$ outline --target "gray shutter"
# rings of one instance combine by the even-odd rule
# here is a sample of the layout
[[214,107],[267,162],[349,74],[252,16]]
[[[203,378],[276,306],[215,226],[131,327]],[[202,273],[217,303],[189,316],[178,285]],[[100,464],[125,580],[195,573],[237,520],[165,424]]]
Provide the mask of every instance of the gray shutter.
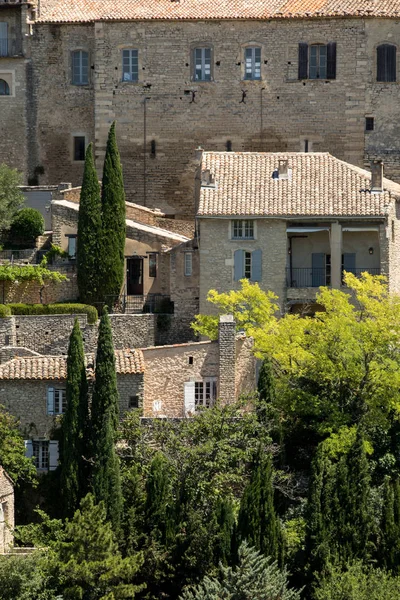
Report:
[[25,447],[25,454],[27,458],[32,458],[33,456],[33,444],[32,440],[26,440],[24,441]]
[[336,79],[336,42],[331,42],[327,44],[327,79]]
[[244,257],[245,251],[240,249],[234,252],[234,281],[239,281],[244,278]]
[[298,79],[308,79],[308,43],[299,43],[298,52]]
[[387,76],[386,81],[393,82],[397,81],[396,80],[396,47],[393,45],[386,45],[386,72]]
[[349,272],[354,274],[356,273],[355,268],[356,270],[356,254],[354,253],[344,253],[342,263],[343,261],[343,271]]
[[55,413],[55,392],[54,387],[48,387],[47,394],[47,414],[50,415],[54,415]]
[[184,382],[184,411],[186,417],[194,415],[195,411],[195,382]]
[[58,441],[50,441],[49,444],[49,470],[55,470],[58,466],[59,454]]
[[8,23],[6,22],[0,22],[0,56],[8,56]]
[[319,287],[325,285],[325,267],[326,261],[324,253],[312,253],[312,287]]
[[255,282],[260,282],[262,279],[262,250],[259,249],[252,252],[251,257],[251,280]]

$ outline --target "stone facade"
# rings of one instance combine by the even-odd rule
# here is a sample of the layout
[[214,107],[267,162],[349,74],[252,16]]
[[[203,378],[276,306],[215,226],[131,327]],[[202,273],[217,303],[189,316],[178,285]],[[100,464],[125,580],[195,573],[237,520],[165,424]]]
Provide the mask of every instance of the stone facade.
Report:
[[[384,158],[388,176],[400,181],[400,128],[397,117],[400,95],[398,83],[377,83],[376,78],[376,48],[378,44],[397,40],[400,33],[400,22],[393,18],[339,18],[302,18],[261,20],[157,21],[70,23],[35,23],[30,41],[30,58],[26,62],[22,59],[0,59],[0,68],[15,70],[16,99],[0,98],[6,109],[1,115],[3,157],[32,176],[39,166],[45,168],[40,183],[56,183],[62,180],[81,184],[83,162],[74,162],[72,152],[73,136],[80,135],[94,143],[100,175],[109,124],[116,119],[128,201],[189,217],[194,216],[192,165],[190,160],[198,144],[210,150],[225,150],[228,140],[236,151],[303,151],[307,140],[309,150],[330,152],[339,158],[361,166],[375,158]],[[332,41],[337,43],[337,67],[335,80],[298,80],[298,42],[325,44]],[[212,82],[193,82],[192,49],[200,44],[212,47]],[[89,51],[90,78],[88,86],[71,85],[71,52],[77,49]],[[244,81],[244,46],[257,43],[262,49],[261,81]],[[136,48],[139,53],[139,82],[122,82],[122,48]],[[374,118],[374,131],[365,132],[366,116]],[[21,119],[27,100],[30,106],[29,117]]]
[[14,489],[13,482],[2,467],[0,465],[0,554],[4,554],[11,550],[13,543],[14,515]]

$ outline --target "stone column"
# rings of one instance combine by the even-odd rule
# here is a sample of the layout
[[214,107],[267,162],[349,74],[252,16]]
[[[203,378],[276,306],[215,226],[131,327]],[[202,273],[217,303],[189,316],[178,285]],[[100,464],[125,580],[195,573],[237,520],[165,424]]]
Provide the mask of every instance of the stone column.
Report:
[[236,399],[235,388],[236,337],[236,325],[232,315],[221,315],[219,322],[219,390],[218,396],[222,403],[227,403],[232,402]]
[[342,275],[342,231],[341,224],[337,222],[333,222],[331,226],[330,242],[331,250],[331,287],[334,289],[340,289],[341,285]]

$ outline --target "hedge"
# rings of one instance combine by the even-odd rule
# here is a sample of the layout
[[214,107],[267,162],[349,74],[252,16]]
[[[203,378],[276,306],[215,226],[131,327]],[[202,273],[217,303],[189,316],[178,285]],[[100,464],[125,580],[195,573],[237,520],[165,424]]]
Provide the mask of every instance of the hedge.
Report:
[[11,310],[9,306],[8,305],[0,304],[0,318],[11,316]]
[[[5,306],[0,304],[10,311],[9,314],[18,315],[28,315],[73,314],[86,314],[89,323],[95,323],[98,318],[97,308],[86,304],[72,303],[46,304],[34,304],[10,303]],[[0,316],[8,316],[9,313],[2,315],[0,311]]]

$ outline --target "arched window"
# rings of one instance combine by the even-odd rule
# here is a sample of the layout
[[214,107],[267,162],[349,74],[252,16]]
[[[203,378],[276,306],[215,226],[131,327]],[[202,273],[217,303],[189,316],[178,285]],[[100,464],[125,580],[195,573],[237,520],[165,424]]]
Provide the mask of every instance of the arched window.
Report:
[[0,95],[10,95],[10,89],[8,84],[5,80],[1,79],[0,80]]
[[88,65],[89,59],[88,52],[80,50],[72,52],[72,83],[75,85],[87,85],[89,82]]
[[244,80],[261,80],[261,47],[257,46],[247,46],[244,51],[244,59],[245,65]]
[[396,82],[396,46],[389,44],[382,44],[377,47],[377,82]]

